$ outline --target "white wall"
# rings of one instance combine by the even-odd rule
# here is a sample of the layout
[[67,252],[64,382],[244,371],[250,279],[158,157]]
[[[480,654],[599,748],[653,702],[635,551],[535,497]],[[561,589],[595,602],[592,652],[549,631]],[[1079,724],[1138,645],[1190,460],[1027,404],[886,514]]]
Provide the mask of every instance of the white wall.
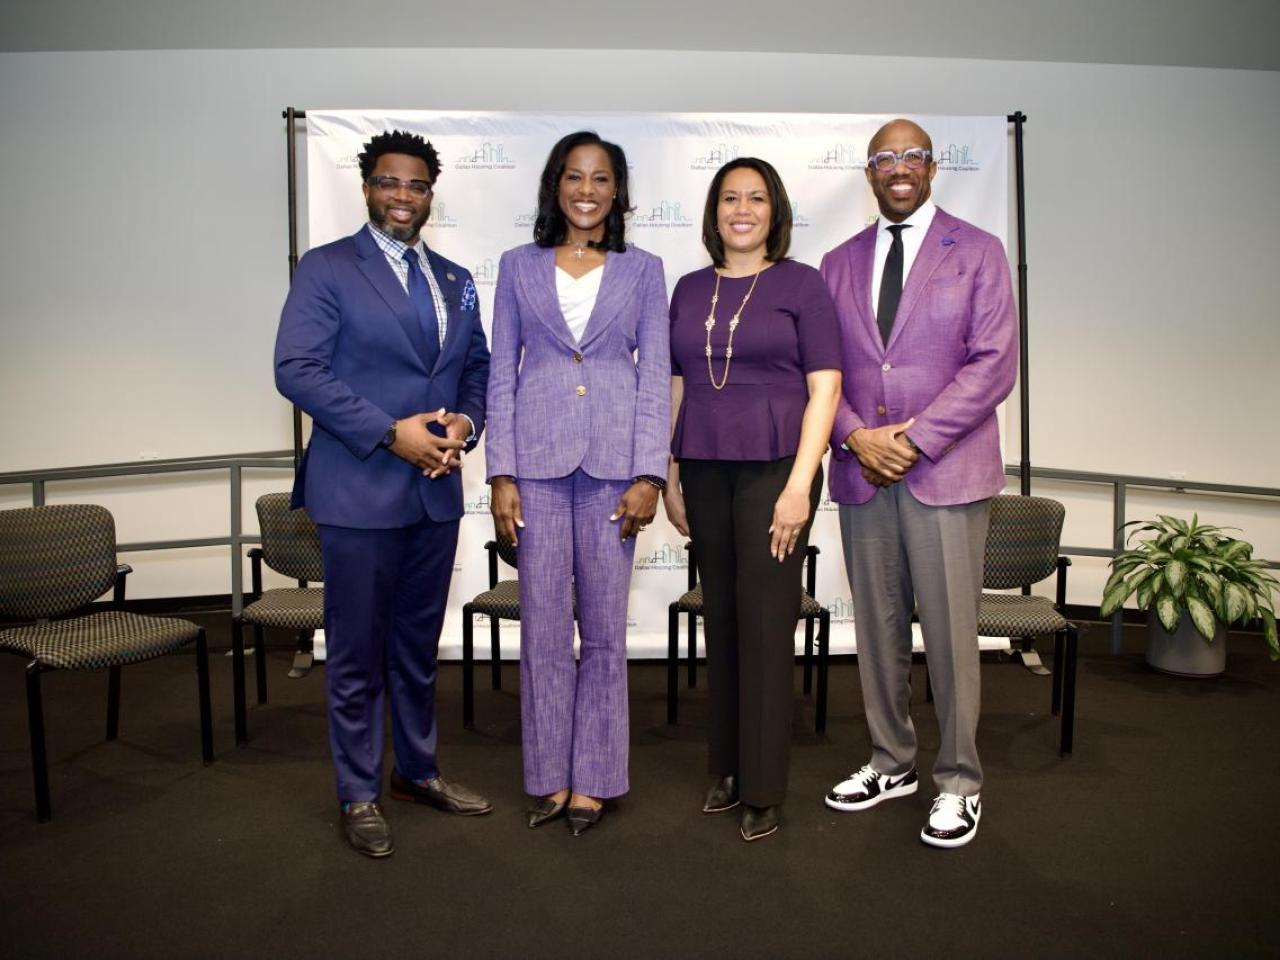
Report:
[[[1037,465],[1278,486],[1272,377],[1280,342],[1274,304],[1280,301],[1280,193],[1272,183],[1280,150],[1280,72],[826,55],[657,51],[405,50],[169,51],[0,54],[0,214],[6,227],[0,243],[0,471],[130,460],[145,452],[170,457],[289,447],[289,409],[271,387],[270,355],[276,317],[287,286],[284,106],[560,110],[896,112],[974,114],[1026,111],[1033,460]],[[225,530],[226,496],[217,482],[147,483],[50,487],[50,500],[110,495],[124,541]],[[226,592],[226,552],[139,556],[135,597]],[[1201,514],[1236,517],[1265,556],[1280,556],[1280,528],[1274,508],[1201,500]],[[1108,546],[1105,513],[1088,494],[1071,496],[1068,542]],[[1075,577],[1072,602],[1095,602],[1102,566],[1085,563]],[[27,490],[0,488],[0,507],[26,502]],[[1184,499],[1166,497],[1161,509],[1182,509]]]

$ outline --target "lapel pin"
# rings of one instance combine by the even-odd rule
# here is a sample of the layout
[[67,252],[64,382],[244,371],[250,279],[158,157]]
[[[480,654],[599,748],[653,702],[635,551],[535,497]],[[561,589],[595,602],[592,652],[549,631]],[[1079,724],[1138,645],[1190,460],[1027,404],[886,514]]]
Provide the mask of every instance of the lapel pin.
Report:
[[446,278],[451,282],[456,282],[456,276],[451,272],[446,272]]
[[942,238],[941,242],[943,246],[951,246],[956,242],[954,238],[949,236]]

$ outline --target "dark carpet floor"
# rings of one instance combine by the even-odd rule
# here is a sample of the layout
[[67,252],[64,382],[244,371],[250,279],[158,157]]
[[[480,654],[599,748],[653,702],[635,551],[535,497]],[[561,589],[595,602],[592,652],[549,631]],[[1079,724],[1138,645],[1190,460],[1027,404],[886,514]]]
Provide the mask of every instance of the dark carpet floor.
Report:
[[[829,733],[812,734],[812,703],[797,697],[790,795],[781,832],[750,846],[738,839],[736,814],[700,815],[704,789],[705,680],[683,694],[680,726],[664,724],[665,670],[657,663],[631,666],[632,791],[589,833],[574,840],[562,821],[531,832],[521,822],[518,669],[505,666],[505,691],[494,694],[480,670],[475,732],[462,730],[459,667],[442,667],[439,704],[442,762],[446,773],[488,793],[497,809],[487,818],[459,818],[387,800],[398,852],[377,863],[352,854],[337,838],[320,668],[303,680],[288,681],[286,637],[269,652],[271,703],[250,709],[251,745],[232,746],[229,659],[213,659],[216,763],[199,764],[193,656],[176,655],[125,670],[120,740],[103,743],[106,674],[52,675],[44,682],[54,820],[35,824],[21,660],[0,657],[0,955],[7,957],[703,957],[730,958],[1263,956],[1280,950],[1275,878],[1280,842],[1280,664],[1270,664],[1258,636],[1234,636],[1225,677],[1197,682],[1157,676],[1141,660],[1139,630],[1126,636],[1134,652],[1111,657],[1105,629],[1095,628],[1083,641],[1075,756],[1057,758],[1057,722],[1048,716],[1049,682],[1010,662],[985,664],[980,743],[986,774],[981,832],[966,849],[938,852],[917,840],[933,788],[860,814],[835,814],[820,803],[825,790],[869,757],[855,662],[833,664]],[[927,772],[938,736],[917,665],[916,718]],[[226,650],[226,618],[205,615],[215,653]]]

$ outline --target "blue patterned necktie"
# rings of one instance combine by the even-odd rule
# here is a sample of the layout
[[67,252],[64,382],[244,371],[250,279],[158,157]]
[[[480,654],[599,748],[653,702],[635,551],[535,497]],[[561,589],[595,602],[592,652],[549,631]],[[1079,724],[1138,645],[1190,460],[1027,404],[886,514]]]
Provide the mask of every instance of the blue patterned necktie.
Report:
[[440,348],[440,338],[437,314],[434,301],[426,278],[421,268],[417,251],[412,247],[405,250],[403,257],[408,267],[408,291],[410,299],[416,309],[426,344],[428,367],[433,368],[439,356]]

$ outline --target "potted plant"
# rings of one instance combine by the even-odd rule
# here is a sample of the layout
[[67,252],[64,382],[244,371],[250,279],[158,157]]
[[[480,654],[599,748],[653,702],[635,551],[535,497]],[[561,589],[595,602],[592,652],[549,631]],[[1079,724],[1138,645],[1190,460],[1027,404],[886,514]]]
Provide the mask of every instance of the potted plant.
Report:
[[[1225,634],[1227,626],[1260,618],[1272,661],[1280,658],[1272,590],[1280,584],[1266,569],[1265,563],[1252,557],[1252,544],[1226,535],[1220,527],[1200,523],[1196,514],[1190,522],[1163,514],[1155,521],[1132,521],[1124,526],[1136,526],[1125,542],[1133,544],[1112,559],[1113,571],[1104,588],[1100,614],[1105,619],[1117,612],[1131,595],[1141,610],[1155,609],[1155,616],[1148,616],[1147,662],[1160,671],[1189,676],[1216,676],[1225,670]],[[1154,535],[1133,543],[1134,538],[1149,533]]]

